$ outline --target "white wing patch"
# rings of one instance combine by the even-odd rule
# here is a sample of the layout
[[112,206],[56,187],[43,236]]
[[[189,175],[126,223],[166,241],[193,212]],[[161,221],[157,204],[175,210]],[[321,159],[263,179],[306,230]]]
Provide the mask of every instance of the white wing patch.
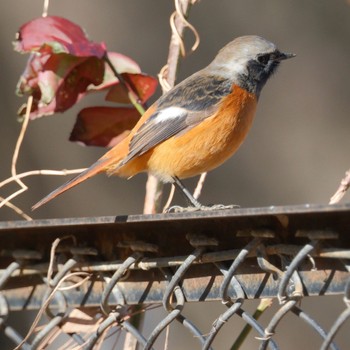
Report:
[[129,149],[129,153],[117,167],[121,167],[134,158],[139,156],[161,143],[190,129],[201,123],[204,120],[214,114],[219,107],[221,99],[232,91],[232,81],[224,77],[219,77],[203,74],[199,72],[188,78],[160,98],[158,104],[156,111],[140,127],[130,140]]
[[189,112],[185,109],[178,107],[169,107],[162,110],[158,113],[153,121],[155,123],[159,123],[169,121],[183,116]]

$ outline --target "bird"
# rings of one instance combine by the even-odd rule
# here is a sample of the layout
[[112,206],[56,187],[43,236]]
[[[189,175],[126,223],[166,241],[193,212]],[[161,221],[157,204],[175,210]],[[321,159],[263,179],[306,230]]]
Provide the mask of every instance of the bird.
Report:
[[152,174],[164,183],[171,183],[182,192],[190,206],[198,210],[203,210],[207,208],[192,196],[181,180],[210,171],[222,164],[235,153],[244,140],[252,124],[262,88],[278,67],[281,62],[296,55],[280,51],[275,44],[260,36],[248,35],[236,38],[221,49],[209,65],[193,74],[165,93],[147,109],[126,138],[109,150],[90,167],[49,194],[34,205],[32,209],[36,209],[71,188],[99,173],[129,178],[139,173],[147,172]]

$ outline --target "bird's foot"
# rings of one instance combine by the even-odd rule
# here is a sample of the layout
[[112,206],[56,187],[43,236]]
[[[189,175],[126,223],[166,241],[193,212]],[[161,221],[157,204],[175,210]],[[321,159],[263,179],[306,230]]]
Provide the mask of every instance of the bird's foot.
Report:
[[214,204],[216,205],[211,205],[207,206],[203,205],[197,206],[193,206],[183,207],[176,205],[168,208],[163,212],[168,213],[180,213],[187,212],[204,211],[219,210],[234,209],[241,208],[239,207],[241,206],[232,204],[233,205]]
[[215,205],[203,206],[202,207],[200,210],[221,210],[232,209],[236,209],[240,208],[240,206],[235,204],[226,205],[220,204],[213,204]]

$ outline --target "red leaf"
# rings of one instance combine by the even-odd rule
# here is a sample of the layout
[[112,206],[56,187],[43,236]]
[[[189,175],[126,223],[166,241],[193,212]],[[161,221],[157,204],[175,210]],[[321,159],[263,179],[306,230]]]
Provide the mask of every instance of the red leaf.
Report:
[[95,146],[112,147],[124,139],[135,125],[141,116],[136,109],[132,108],[94,107],[90,107],[84,109],[79,113],[69,140],[91,146]]
[[48,55],[44,55],[38,56],[33,54],[29,57],[28,61],[24,71],[20,77],[16,88],[16,92],[19,96],[23,96],[25,94],[29,95],[34,94],[37,88],[38,84],[38,73],[43,70],[43,65],[46,63],[50,56]]
[[41,17],[28,22],[22,26],[17,34],[17,39],[14,43],[15,50],[22,52],[39,52],[43,54],[52,53],[68,53],[75,56],[84,57],[93,56],[101,58],[105,55],[106,51],[104,43],[95,43],[89,40],[82,29],[74,23],[64,18],[53,16],[46,17]]
[[[113,52],[108,52],[108,57],[110,61],[114,67],[117,72],[121,74],[124,73],[141,73],[141,69],[137,63],[129,57],[119,53]],[[106,62],[105,67],[105,71],[103,81],[99,86],[94,86],[89,89],[93,90],[102,90],[108,88],[113,85],[118,84],[119,81],[110,67]]]
[[73,64],[67,69],[62,82],[56,92],[56,111],[62,112],[69,108],[81,99],[86,93],[87,88],[90,84],[97,85],[101,83],[102,81],[104,66],[102,61],[95,57],[90,57],[86,58],[78,58],[75,65]]
[[142,102],[144,102],[148,100],[154,93],[156,89],[158,84],[158,80],[155,78],[149,75],[142,73],[140,74],[126,74],[124,75],[125,79],[136,91]]
[[58,54],[54,55],[31,56],[17,86],[17,93],[20,95],[26,94],[34,96],[34,102],[31,115],[31,120],[44,115],[49,115],[55,112],[62,112],[68,109],[83,97],[87,93],[87,89],[91,84],[98,85],[102,82],[104,71],[104,62],[96,57],[77,57],[67,54]]
[[[140,98],[142,103],[146,102],[154,93],[157,87],[158,82],[157,79],[149,75],[143,74],[144,73],[136,74],[124,73],[122,75],[125,80],[133,89],[137,93]],[[130,103],[128,96],[128,94],[125,89],[120,83],[116,85],[112,86],[106,96],[106,100],[121,103]]]

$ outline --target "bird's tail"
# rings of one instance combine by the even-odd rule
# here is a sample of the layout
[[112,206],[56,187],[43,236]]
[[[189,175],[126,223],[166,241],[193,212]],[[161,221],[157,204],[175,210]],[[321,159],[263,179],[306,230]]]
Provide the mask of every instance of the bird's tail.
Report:
[[31,209],[34,210],[66,191],[91,177],[104,171],[110,167],[118,164],[118,160],[114,157],[109,157],[107,152],[107,154],[101,158],[91,166],[78,175],[62,185],[35,204]]

